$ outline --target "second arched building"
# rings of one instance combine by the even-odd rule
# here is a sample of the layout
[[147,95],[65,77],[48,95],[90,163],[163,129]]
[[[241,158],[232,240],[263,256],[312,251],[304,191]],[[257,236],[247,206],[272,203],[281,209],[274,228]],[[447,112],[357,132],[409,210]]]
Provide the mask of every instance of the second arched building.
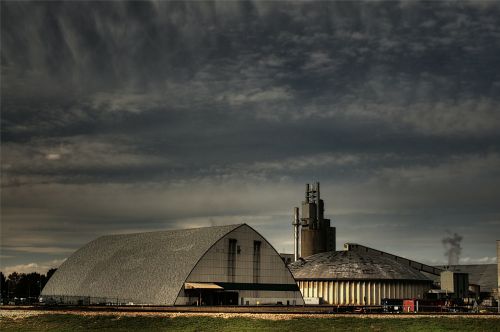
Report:
[[390,257],[371,253],[346,250],[344,251],[332,251],[320,253],[300,259],[288,266],[297,282],[306,302],[310,299],[320,300],[318,304],[345,305],[380,305],[382,299],[421,298],[430,289],[431,281],[419,271]]

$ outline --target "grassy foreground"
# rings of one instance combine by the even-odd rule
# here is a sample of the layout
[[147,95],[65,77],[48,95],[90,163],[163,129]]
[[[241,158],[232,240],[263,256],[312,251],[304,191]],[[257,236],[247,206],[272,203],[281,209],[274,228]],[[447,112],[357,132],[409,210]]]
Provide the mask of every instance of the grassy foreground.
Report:
[[96,316],[85,316],[69,314],[47,314],[17,319],[4,317],[0,318],[0,331],[86,331],[93,330],[116,331],[307,331],[311,332],[326,331],[482,331],[500,331],[500,321],[496,319],[456,318],[451,317],[421,318],[369,318],[347,317],[309,318],[296,318],[288,320],[269,320],[245,318],[238,318],[186,317],[169,318],[165,317]]

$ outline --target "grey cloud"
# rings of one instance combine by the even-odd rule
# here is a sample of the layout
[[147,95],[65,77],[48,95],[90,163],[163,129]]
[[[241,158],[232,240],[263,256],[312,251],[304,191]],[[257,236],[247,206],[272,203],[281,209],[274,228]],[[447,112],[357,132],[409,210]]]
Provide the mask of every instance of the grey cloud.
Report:
[[[498,228],[498,211],[492,197],[498,197],[499,72],[500,6],[495,2],[312,2],[159,2],[2,2],[2,100],[2,236],[10,241],[9,248],[56,248],[74,248],[100,234],[231,222],[246,218],[274,241],[290,246],[288,230],[290,207],[301,200],[303,183],[317,179],[324,183],[325,199],[331,199],[332,213],[338,216],[340,242],[351,239],[402,249],[404,233],[421,223],[417,239],[439,249],[441,234],[425,239],[438,215],[440,232],[462,215],[459,225],[473,236],[474,246],[463,254],[472,259],[491,256],[479,237]],[[361,237],[356,225],[367,227],[379,223],[389,227],[391,239],[380,233]],[[9,249],[9,265],[33,263]],[[36,253],[39,262],[48,261],[48,253]],[[481,226],[474,231],[470,219]]]
[[125,171],[129,172],[134,169],[138,172],[164,172],[182,166],[177,162],[165,156],[153,156],[131,149],[128,145],[128,139],[117,137],[95,137],[91,139],[80,136],[76,136],[69,138],[39,140],[30,144],[22,143],[5,143],[2,148],[3,159],[2,166],[2,186],[23,185],[37,182],[33,181],[38,177],[38,182],[57,181],[67,182],[92,181],[92,176],[104,181],[106,174],[114,173],[118,176]]

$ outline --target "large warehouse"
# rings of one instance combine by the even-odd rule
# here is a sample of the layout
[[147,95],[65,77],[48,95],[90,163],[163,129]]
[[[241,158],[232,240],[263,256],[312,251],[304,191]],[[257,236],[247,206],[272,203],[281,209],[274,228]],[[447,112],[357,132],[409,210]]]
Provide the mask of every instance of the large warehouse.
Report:
[[258,233],[246,224],[131,234],[103,236],[89,243],[74,253],[62,264],[43,289],[41,297],[47,302],[83,304],[104,303],[162,305],[218,305],[225,304],[234,305],[279,304],[300,305],[304,304],[300,291],[290,272],[275,249]]
[[421,273],[404,262],[395,260],[389,256],[353,250],[346,250],[342,251],[332,251],[320,253],[300,259],[289,266],[300,288],[305,299],[317,299],[319,304],[344,305],[380,305],[383,298],[421,298],[430,289],[432,281]]

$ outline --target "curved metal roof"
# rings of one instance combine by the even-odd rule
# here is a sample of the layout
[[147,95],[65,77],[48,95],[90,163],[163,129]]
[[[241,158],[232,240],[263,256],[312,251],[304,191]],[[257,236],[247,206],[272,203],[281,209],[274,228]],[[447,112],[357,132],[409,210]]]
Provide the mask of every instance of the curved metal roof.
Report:
[[84,246],[69,257],[58,269],[48,282],[42,292],[42,296],[85,296],[102,298],[123,299],[140,304],[158,304],[173,305],[184,282],[201,257],[221,238],[243,224],[219,226],[191,229],[130,234],[102,236]]
[[313,255],[299,260],[289,265],[289,267],[295,279],[338,279],[351,280],[355,279],[372,280],[390,279],[393,280],[414,280],[429,281],[429,279],[417,270],[401,263],[389,257],[367,253],[362,253],[354,251],[331,251]]

